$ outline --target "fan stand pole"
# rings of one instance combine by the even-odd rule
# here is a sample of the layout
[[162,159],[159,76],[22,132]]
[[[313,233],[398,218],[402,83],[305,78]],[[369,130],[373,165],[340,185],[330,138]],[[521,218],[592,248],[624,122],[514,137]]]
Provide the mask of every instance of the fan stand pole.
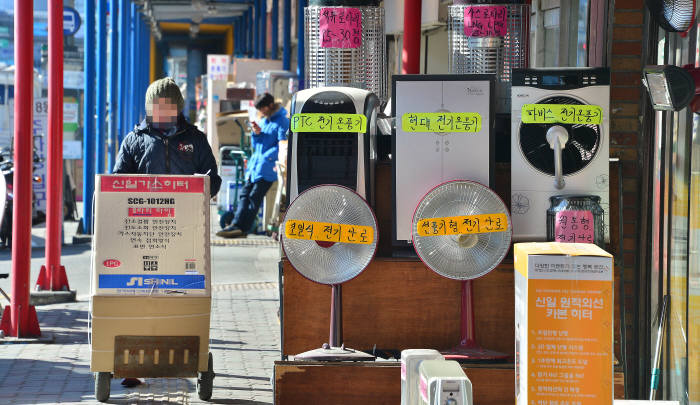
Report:
[[296,360],[319,361],[373,361],[375,356],[345,347],[343,343],[342,316],[342,291],[341,284],[333,284],[331,294],[331,305],[329,343],[324,343],[321,348],[302,353],[294,356]]
[[329,341],[329,345],[332,347],[340,347],[342,343],[342,286],[339,284],[332,285],[331,304],[330,326]]
[[473,289],[472,280],[464,280],[461,284],[461,339],[459,345],[451,349],[442,352],[446,359],[455,360],[464,362],[477,361],[488,361],[505,360],[509,355],[502,353],[482,348],[476,343],[475,334],[475,322],[473,300]]

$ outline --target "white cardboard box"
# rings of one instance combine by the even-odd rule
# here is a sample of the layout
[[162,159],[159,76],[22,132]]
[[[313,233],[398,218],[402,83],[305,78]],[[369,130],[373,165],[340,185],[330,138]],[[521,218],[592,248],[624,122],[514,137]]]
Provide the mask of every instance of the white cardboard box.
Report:
[[594,244],[551,243],[519,243],[514,245],[515,269],[515,307],[516,397],[518,405],[547,404],[556,403],[560,405],[613,405],[613,259],[611,255]]
[[169,295],[210,296],[210,292],[209,177],[204,175],[186,176],[162,175],[97,175],[95,189],[95,214],[93,273],[93,295],[146,296]]

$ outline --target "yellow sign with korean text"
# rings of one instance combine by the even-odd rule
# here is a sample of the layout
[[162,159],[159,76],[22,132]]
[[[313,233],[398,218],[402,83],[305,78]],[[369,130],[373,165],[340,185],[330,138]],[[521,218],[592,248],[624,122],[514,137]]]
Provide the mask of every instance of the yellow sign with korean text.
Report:
[[403,131],[408,132],[422,132],[445,133],[461,132],[472,133],[476,133],[481,131],[481,124],[482,118],[480,114],[471,112],[438,112],[434,113],[408,113],[402,115],[401,122]]
[[417,224],[417,231],[420,236],[436,236],[447,235],[470,234],[497,232],[502,232],[508,230],[508,219],[506,214],[502,213],[496,214],[487,214],[464,216],[433,218],[428,218],[420,220]]
[[312,240],[324,242],[329,242],[359,244],[371,244],[374,240],[374,229],[369,226],[327,223],[325,222],[305,221],[291,219],[286,221],[285,230],[286,237],[292,239],[299,239]]
[[603,117],[603,110],[600,106],[594,105],[575,105],[553,104],[524,104],[521,110],[521,119],[523,123],[542,124],[560,123],[563,124],[586,124],[597,125],[602,123]]
[[365,133],[367,128],[367,119],[365,115],[359,114],[327,113],[301,113],[293,115],[290,124],[292,132],[341,132],[343,133],[352,132]]

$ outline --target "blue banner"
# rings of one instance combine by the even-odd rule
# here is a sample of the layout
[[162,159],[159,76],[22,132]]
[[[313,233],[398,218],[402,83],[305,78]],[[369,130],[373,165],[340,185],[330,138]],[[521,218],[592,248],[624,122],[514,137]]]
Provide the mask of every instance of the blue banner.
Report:
[[144,289],[205,289],[205,275],[158,275],[114,274],[100,274],[98,282],[100,288],[121,288]]

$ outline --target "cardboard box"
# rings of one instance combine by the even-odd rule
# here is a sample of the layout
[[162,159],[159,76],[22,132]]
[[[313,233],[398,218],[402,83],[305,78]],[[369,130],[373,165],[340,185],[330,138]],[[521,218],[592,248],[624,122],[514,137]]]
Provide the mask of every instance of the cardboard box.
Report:
[[216,120],[217,126],[218,141],[220,146],[241,146],[241,141],[244,135],[244,132],[248,125],[248,112],[239,112],[238,113],[234,113],[218,116]]
[[514,245],[515,275],[516,396],[518,405],[558,404],[563,405],[610,405],[613,401],[613,259],[611,255],[593,244],[521,243]]
[[91,344],[91,371],[113,372],[115,358],[114,354],[115,336],[199,336],[199,355],[198,370],[202,371],[207,369],[211,303],[211,297],[126,297],[92,296]]
[[204,175],[186,176],[160,175],[98,175],[95,187],[95,213],[93,279],[93,295],[135,295],[148,296],[177,294],[192,296],[210,296],[210,278],[209,177]]

